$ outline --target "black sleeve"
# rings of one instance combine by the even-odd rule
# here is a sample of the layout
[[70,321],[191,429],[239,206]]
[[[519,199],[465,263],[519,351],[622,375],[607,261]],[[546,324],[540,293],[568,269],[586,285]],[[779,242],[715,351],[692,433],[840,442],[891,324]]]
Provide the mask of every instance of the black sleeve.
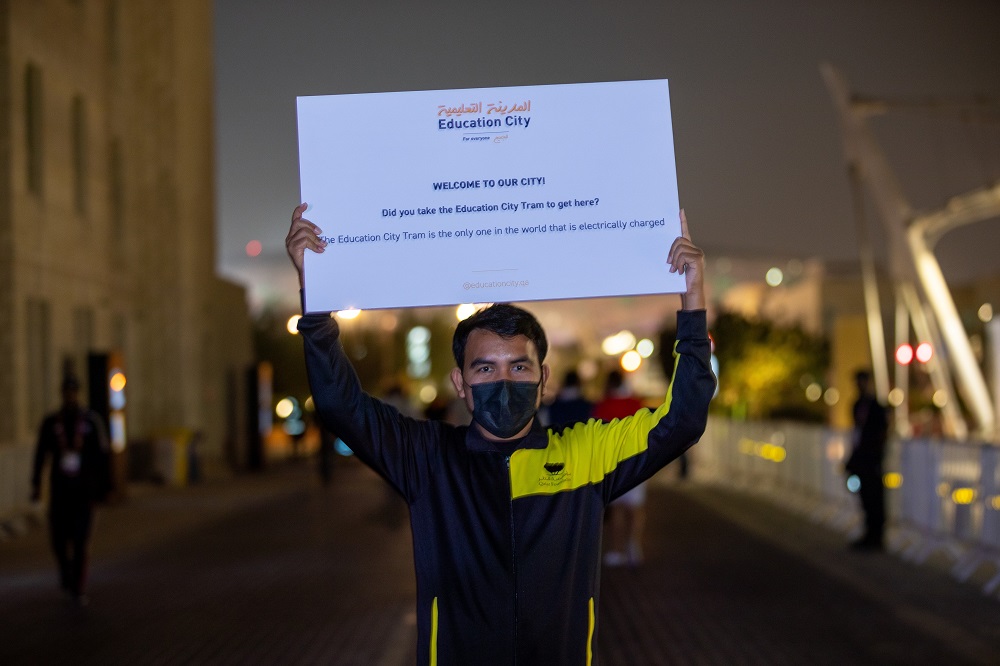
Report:
[[308,377],[317,414],[323,426],[336,433],[360,459],[389,481],[405,498],[410,499],[419,492],[420,480],[427,472],[429,451],[436,443],[444,440],[443,430],[450,427],[446,424],[419,420],[404,416],[395,408],[371,396],[363,390],[357,375],[345,354],[339,338],[339,327],[334,319],[326,315],[307,314],[299,320],[298,329],[303,336]]
[[[634,429],[636,434],[615,438],[616,446],[628,445],[618,456],[622,458],[605,485],[606,498],[610,501],[650,477],[699,441],[707,426],[708,408],[715,392],[716,380],[710,362],[711,352],[705,310],[678,312],[678,329],[673,351],[674,357],[674,369],[663,404],[648,414],[639,413],[632,419],[625,419],[629,425],[617,424],[619,432],[626,433]],[[646,445],[641,454],[627,457],[634,446],[633,437],[644,437]],[[605,426],[606,431],[613,432],[616,428]]]

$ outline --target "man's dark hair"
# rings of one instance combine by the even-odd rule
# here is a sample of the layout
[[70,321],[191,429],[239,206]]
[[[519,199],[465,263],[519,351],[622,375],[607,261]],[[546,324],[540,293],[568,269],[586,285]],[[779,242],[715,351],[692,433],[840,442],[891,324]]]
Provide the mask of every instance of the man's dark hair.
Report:
[[480,310],[459,323],[455,330],[452,346],[453,354],[458,367],[464,370],[464,353],[468,338],[474,329],[484,329],[505,338],[512,338],[518,335],[524,335],[533,343],[538,353],[539,362],[543,361],[546,355],[548,346],[545,332],[537,320],[530,312],[508,303],[498,303]]

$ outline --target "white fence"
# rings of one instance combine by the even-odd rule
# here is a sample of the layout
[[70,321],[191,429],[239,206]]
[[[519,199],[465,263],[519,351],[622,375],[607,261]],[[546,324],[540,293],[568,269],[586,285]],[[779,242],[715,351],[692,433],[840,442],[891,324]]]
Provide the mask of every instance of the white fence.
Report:
[[[984,586],[984,593],[993,594],[1000,586],[1000,448],[994,445],[924,439],[890,440],[885,467],[885,477],[890,549],[912,562],[922,562],[934,554],[945,554],[953,564],[952,572],[959,580],[967,580],[984,567],[991,567],[995,575]],[[842,467],[850,448],[849,433],[816,426],[781,422],[735,422],[712,417],[703,439],[692,452],[691,468],[695,478],[765,497],[777,505],[807,514],[814,520],[845,532],[858,531],[861,521],[859,501],[848,491]]]

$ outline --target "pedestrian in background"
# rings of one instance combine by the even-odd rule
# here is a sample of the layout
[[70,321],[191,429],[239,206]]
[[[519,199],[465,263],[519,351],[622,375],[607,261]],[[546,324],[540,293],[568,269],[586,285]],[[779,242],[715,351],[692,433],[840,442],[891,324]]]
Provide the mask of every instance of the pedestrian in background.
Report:
[[[633,488],[610,504],[607,511],[609,523],[609,550],[604,556],[605,565],[614,567],[623,565],[636,566],[642,563],[644,557],[642,543],[645,520],[645,509],[646,489],[644,481]],[[633,395],[620,371],[612,370],[607,377],[603,398],[594,407],[594,417],[605,422],[632,416],[644,407],[641,401]]]
[[92,532],[95,503],[104,500],[110,491],[111,482],[109,445],[104,424],[96,413],[81,406],[79,400],[79,384],[75,377],[67,374],[62,383],[62,405],[59,410],[45,417],[40,428],[35,452],[32,479],[32,501],[41,500],[42,478],[44,467],[49,466],[49,490],[48,517],[52,548],[58,564],[60,587],[80,605],[87,605],[86,584],[89,540]]
[[860,483],[858,491],[864,516],[864,535],[850,545],[857,550],[881,550],[884,546],[885,498],[883,479],[883,464],[888,434],[888,416],[886,407],[879,402],[875,394],[871,374],[866,371],[858,371],[855,378],[859,396],[853,406],[853,450],[845,466],[846,473],[855,475]]
[[562,385],[557,394],[555,400],[547,407],[548,425],[556,430],[575,425],[577,423],[585,423],[593,416],[594,404],[583,395],[579,374],[574,370],[568,370],[564,377]]

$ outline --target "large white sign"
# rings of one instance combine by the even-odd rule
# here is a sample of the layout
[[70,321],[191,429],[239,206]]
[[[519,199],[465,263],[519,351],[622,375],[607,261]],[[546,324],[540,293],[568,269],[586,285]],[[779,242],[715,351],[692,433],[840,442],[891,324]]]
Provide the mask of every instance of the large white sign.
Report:
[[299,97],[298,110],[301,197],[310,204],[305,216],[320,227],[328,244],[324,253],[305,252],[305,307],[308,312],[486,302],[517,301],[684,292],[684,276],[670,273],[665,260],[672,240],[681,233],[667,80]]

